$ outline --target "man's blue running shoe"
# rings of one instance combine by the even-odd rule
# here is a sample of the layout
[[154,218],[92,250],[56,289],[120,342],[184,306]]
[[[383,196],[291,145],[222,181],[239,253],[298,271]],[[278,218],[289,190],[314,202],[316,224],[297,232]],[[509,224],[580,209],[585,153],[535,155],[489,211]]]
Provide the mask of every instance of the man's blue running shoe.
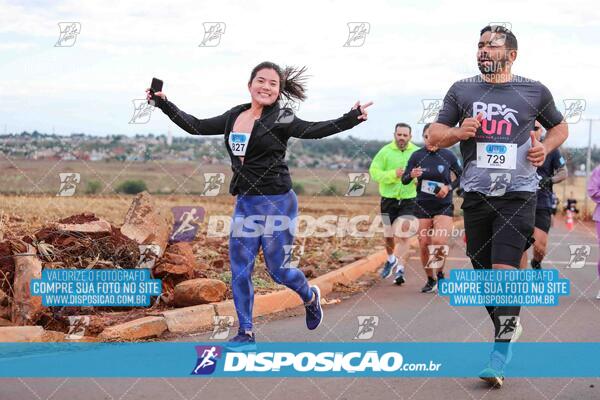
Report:
[[399,265],[396,267],[396,271],[394,279],[394,284],[399,285],[399,286],[405,283],[406,281],[404,275],[405,268],[401,265]]
[[491,388],[501,388],[504,382],[504,370],[506,363],[506,356],[497,351],[493,351],[490,356],[490,360],[488,366],[480,372],[479,377],[483,380],[490,384]]
[[504,380],[503,373],[489,366],[480,372],[479,377],[486,382],[493,388],[498,389],[502,387]]
[[391,263],[387,260],[380,274],[380,278],[384,279],[388,278],[391,274],[393,269],[397,267],[398,265],[398,260],[399,259],[395,258],[395,261]]

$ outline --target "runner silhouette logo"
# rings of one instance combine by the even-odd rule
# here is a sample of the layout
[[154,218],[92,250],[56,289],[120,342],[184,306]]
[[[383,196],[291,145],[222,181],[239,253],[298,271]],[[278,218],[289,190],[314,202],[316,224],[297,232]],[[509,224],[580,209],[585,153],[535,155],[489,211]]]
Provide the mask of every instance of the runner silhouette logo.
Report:
[[584,267],[588,256],[590,255],[591,250],[591,246],[587,245],[569,245],[570,255],[570,259],[568,264],[565,268],[579,269]]
[[347,24],[349,32],[348,34],[348,38],[342,47],[361,47],[365,42],[367,34],[370,32],[370,23],[366,22],[349,22]]
[[500,328],[496,337],[497,340],[510,340],[516,330],[517,325],[519,321],[519,316],[504,316],[498,316],[500,324]]
[[230,329],[233,325],[234,321],[234,317],[230,315],[226,315],[222,316],[213,316],[213,327],[214,325],[213,331],[209,339],[216,340],[222,340],[227,339],[229,335]]
[[58,192],[56,196],[65,197],[74,196],[77,186],[80,182],[81,178],[79,173],[59,173],[60,185]]
[[344,196],[356,197],[364,195],[367,186],[370,180],[370,175],[367,173],[348,173],[348,177],[349,183],[348,189]]
[[284,255],[284,259],[283,263],[282,268],[298,268],[301,256],[304,254],[304,245],[284,245],[283,247]]
[[215,47],[219,45],[221,40],[222,35],[225,33],[226,28],[226,24],[223,22],[203,22],[204,32],[204,36],[201,42],[198,47]]
[[200,224],[203,220],[205,213],[203,207],[185,206],[177,206],[172,208],[172,213],[175,221],[173,227],[169,240],[170,243],[183,242],[189,242],[193,241],[197,233]]
[[278,115],[275,121],[276,124],[287,124],[292,123],[295,117],[294,111],[290,108],[283,108],[279,110]]
[[219,194],[221,187],[225,182],[225,173],[204,173],[204,187],[201,196],[216,196]]
[[58,40],[53,47],[74,47],[77,37],[81,32],[81,22],[58,22],[60,33]]
[[423,109],[422,111],[422,115],[418,122],[420,124],[434,123],[443,105],[443,99],[422,99],[422,105]]
[[207,375],[211,374],[215,371],[217,364],[217,360],[221,358],[222,352],[222,346],[195,346],[198,357],[196,366],[190,375]]
[[354,338],[360,340],[367,340],[372,338],[374,334],[375,329],[378,325],[379,321],[379,316],[357,316],[358,322],[358,329],[357,333]]
[[564,107],[564,119],[566,123],[571,124],[578,123],[581,119],[584,112],[586,108],[586,103],[585,99],[563,99]]
[[490,196],[503,196],[506,192],[511,180],[511,173],[490,173],[490,178],[491,182],[490,189]]
[[425,268],[429,268],[438,269],[443,267],[445,259],[449,252],[449,245],[427,245],[428,249],[429,257]]
[[161,249],[160,245],[154,244],[148,244],[146,245],[138,245],[140,256],[136,268],[140,268],[151,269],[154,267],[156,261],[159,257],[161,253]]
[[155,108],[145,99],[133,99],[132,102],[134,106],[134,112],[128,124],[145,124],[149,122],[151,117],[152,112]]

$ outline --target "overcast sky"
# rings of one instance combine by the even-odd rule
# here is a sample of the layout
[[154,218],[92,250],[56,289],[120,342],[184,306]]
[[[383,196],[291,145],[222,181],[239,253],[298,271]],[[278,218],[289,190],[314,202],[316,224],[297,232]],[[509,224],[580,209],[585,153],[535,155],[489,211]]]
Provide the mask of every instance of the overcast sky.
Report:
[[[128,124],[134,112],[132,100],[142,98],[153,76],[164,79],[164,92],[182,109],[200,118],[217,115],[237,104],[248,102],[247,82],[251,69],[259,62],[269,60],[285,65],[305,65],[309,67],[308,98],[300,107],[299,116],[312,121],[335,118],[347,111],[356,100],[376,102],[370,110],[369,121],[347,133],[361,138],[390,139],[395,122],[406,121],[420,131],[423,99],[441,99],[454,81],[478,73],[475,58],[479,30],[489,22],[510,22],[519,42],[519,54],[512,72],[540,81],[549,87],[560,109],[564,108],[562,99],[585,99],[587,106],[584,117],[600,117],[600,88],[598,76],[600,69],[600,9],[594,1],[501,1],[488,2],[426,1],[267,1],[94,1],[30,2],[0,0],[0,133],[37,129],[42,132],[105,134],[165,133],[170,128],[174,135],[185,135],[157,109],[147,124]],[[72,47],[54,47],[59,37],[59,22],[79,22],[82,28]],[[200,47],[204,34],[203,22],[224,22],[225,31],[216,47]],[[362,46],[343,47],[349,36],[348,22],[366,22],[369,29]],[[570,145],[587,145],[587,123],[571,124]],[[600,122],[596,122],[593,132],[600,132]]]

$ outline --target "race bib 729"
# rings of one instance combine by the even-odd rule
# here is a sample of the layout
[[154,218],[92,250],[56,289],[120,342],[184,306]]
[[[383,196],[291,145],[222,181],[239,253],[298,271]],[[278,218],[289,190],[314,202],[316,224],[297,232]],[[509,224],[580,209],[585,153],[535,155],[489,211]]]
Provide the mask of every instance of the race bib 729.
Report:
[[503,169],[516,169],[517,151],[517,144],[513,143],[493,143],[479,142],[477,145],[477,167],[480,168]]

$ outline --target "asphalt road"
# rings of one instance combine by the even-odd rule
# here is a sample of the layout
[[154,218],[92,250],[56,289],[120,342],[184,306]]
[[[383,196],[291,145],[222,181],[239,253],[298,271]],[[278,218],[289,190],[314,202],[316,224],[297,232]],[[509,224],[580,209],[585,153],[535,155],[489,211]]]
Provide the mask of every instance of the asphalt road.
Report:
[[[373,378],[300,379],[296,378],[234,379],[197,378],[192,379],[3,379],[0,384],[0,400],[101,399],[127,400],[142,399],[340,399],[507,399],[513,400],[600,399],[600,378],[570,379],[509,379],[501,390],[493,390],[477,379],[397,378],[393,379]],[[367,290],[334,305],[325,306],[325,322],[315,331],[306,331],[302,309],[259,320],[256,327],[258,341],[353,341],[358,329],[358,316],[379,316],[379,321],[371,341],[475,342],[492,340],[493,332],[487,314],[482,307],[451,307],[446,297],[419,293],[425,279],[418,260],[413,256],[407,268],[407,283],[401,287],[394,286],[391,280],[381,281]],[[593,224],[578,224],[575,231],[567,232],[562,222],[557,221],[551,233],[548,252],[544,267],[556,267],[571,283],[571,296],[561,298],[559,306],[526,308],[520,313],[524,331],[519,341],[574,342],[598,341],[600,330],[600,300],[595,299],[600,287],[596,271],[598,252]],[[569,245],[583,244],[591,246],[591,253],[582,269],[565,269],[570,259]],[[465,256],[461,239],[454,241],[447,264],[451,268],[471,268]],[[181,341],[208,341],[207,333],[176,338]]]

